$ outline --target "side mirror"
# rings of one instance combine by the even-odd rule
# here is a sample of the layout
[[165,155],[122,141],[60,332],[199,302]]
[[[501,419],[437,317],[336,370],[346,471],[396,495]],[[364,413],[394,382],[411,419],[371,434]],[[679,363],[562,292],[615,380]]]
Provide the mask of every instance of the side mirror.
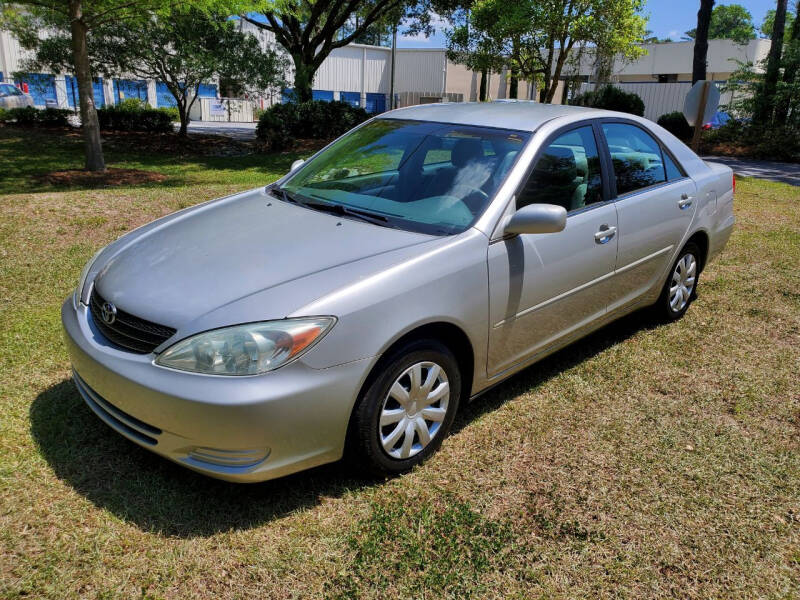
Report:
[[551,233],[562,231],[566,225],[567,212],[564,207],[551,204],[530,204],[516,211],[508,220],[504,228],[504,233],[513,234]]
[[291,165],[290,169],[290,173],[294,171],[302,165],[305,161],[302,159],[296,159]]

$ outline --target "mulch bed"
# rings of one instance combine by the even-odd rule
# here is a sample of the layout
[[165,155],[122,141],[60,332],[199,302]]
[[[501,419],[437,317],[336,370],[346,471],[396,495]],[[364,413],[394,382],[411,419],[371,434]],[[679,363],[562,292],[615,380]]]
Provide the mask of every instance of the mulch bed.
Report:
[[50,172],[37,178],[43,183],[58,186],[76,186],[97,187],[137,185],[139,184],[161,182],[168,178],[164,174],[136,169],[109,168],[104,172],[92,172],[81,169],[76,169]]

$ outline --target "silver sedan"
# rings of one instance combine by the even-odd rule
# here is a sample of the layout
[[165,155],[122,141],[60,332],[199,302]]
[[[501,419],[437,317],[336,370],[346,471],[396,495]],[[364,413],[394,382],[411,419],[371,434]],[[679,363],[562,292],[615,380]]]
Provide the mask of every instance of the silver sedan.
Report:
[[32,96],[25,93],[14,85],[9,83],[0,83],[0,108],[6,109],[28,107],[34,107],[34,102]]
[[62,317],[77,389],[97,416],[127,438],[163,456],[208,475],[241,482],[265,480],[339,459],[346,452],[372,472],[390,475],[406,471],[437,451],[461,404],[536,361],[626,313],[648,306],[665,320],[680,319],[693,300],[703,268],[724,246],[733,228],[733,176],[729,168],[704,162],[667,131],[642,118],[592,109],[514,102],[425,105],[388,112],[354,129],[273,184],[183,210],[127,234],[100,251],[85,268],[73,296],[63,304]]

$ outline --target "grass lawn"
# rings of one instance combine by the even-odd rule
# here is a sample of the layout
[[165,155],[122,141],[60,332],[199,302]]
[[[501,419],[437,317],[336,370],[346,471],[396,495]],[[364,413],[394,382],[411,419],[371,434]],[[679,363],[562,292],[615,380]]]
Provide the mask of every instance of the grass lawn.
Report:
[[288,598],[293,597],[559,597],[798,598],[800,589],[800,188],[745,179],[737,183],[737,228],[724,253],[702,273],[698,300],[679,323],[657,326],[640,314],[629,316],[518,375],[463,410],[438,456],[407,476],[379,483],[354,479],[343,466],[334,465],[265,484],[238,486],[201,477],[140,449],[105,426],[84,405],[73,386],[60,330],[59,304],[71,292],[83,263],[102,245],[134,227],[182,207],[276,179],[297,155],[178,159],[130,150],[108,152],[110,166],[152,170],[169,176],[164,183],[108,189],[57,189],[37,182],[36,174],[82,165],[80,140],[59,135],[0,128],[0,523],[0,597]]

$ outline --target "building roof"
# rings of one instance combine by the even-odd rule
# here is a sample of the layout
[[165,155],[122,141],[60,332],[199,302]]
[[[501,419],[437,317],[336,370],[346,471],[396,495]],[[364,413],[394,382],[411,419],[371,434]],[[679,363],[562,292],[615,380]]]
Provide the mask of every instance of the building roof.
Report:
[[582,113],[596,113],[597,109],[583,107],[547,104],[530,101],[508,101],[453,103],[444,103],[424,104],[397,109],[383,114],[381,118],[407,119],[502,128],[526,131],[533,131],[546,122],[558,117]]

